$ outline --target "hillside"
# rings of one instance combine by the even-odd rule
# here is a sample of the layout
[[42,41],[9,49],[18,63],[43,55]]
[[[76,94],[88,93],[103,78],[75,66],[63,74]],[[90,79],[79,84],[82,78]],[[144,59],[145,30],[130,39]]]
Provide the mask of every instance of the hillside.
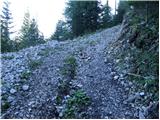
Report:
[[54,40],[37,46],[21,50],[17,52],[2,54],[2,87],[1,85],[2,93],[2,118],[116,118],[145,118],[146,113],[143,110],[148,112],[151,108],[143,106],[138,106],[132,102],[138,99],[142,99],[147,95],[142,91],[130,93],[130,90],[135,87],[132,81],[127,80],[123,72],[117,70],[118,65],[114,63],[120,62],[118,60],[111,56],[111,51],[110,47],[113,43],[117,43],[118,39],[121,35],[125,25],[123,24],[105,30],[77,38],[72,41],[58,42]]

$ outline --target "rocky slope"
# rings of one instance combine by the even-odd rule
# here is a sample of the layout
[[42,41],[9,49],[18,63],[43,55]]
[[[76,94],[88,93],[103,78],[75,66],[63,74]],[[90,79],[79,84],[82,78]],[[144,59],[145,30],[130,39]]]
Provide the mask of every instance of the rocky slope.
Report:
[[2,72],[1,79],[2,79],[1,90],[2,99],[1,100],[2,110],[1,118],[142,118],[143,116],[139,109],[131,103],[137,97],[139,99],[144,96],[143,93],[137,93],[131,96],[129,95],[129,91],[133,86],[132,82],[125,80],[123,74],[116,71],[116,66],[113,64],[117,61],[108,57],[106,52],[108,44],[114,42],[119,37],[121,26],[119,25],[93,34],[77,38],[72,41],[60,42],[54,41],[50,41],[45,44],[40,45],[21,50],[17,52],[2,54],[1,56],[2,64],[1,68]]

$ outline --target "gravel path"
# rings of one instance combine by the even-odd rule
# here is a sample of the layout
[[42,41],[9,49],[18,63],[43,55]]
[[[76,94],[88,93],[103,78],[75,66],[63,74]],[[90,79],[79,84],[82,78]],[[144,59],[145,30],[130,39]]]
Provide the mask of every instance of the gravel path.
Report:
[[[63,66],[64,60],[67,56],[72,55],[75,57],[78,63],[77,74],[75,80],[73,81],[75,85],[80,85],[81,87],[87,94],[91,99],[92,104],[89,106],[88,110],[89,118],[135,118],[134,112],[135,112],[133,108],[127,104],[124,104],[124,100],[126,100],[128,96],[128,93],[122,85],[117,80],[119,76],[114,75],[114,71],[113,62],[109,60],[105,61],[106,56],[105,53],[105,49],[110,41],[112,41],[116,39],[119,33],[120,26],[116,26],[97,33],[83,37],[80,37],[72,41],[61,42],[51,41],[43,45],[38,46],[25,49],[15,53],[2,54],[2,84],[1,88],[2,98],[2,105],[6,105],[6,100],[10,105],[8,109],[2,111],[2,118],[58,118],[58,114],[56,109],[55,98],[59,81],[63,79],[59,69]],[[28,70],[32,74],[26,79],[22,79],[22,73]],[[39,64],[33,64],[36,68],[32,70],[28,67],[31,63],[35,63],[35,61],[40,61]],[[25,90],[25,86],[27,86]]]

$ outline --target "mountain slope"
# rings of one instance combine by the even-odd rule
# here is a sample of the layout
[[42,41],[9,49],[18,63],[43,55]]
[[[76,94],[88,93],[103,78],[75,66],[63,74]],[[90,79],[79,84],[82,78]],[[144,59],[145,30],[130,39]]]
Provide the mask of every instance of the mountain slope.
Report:
[[[118,38],[121,26],[116,26],[91,35],[80,37],[72,41],[61,42],[51,41],[41,45],[21,50],[21,51],[13,53],[2,54],[2,99],[2,118],[70,118],[133,118],[137,118],[138,114],[135,108],[128,103],[124,102],[128,99],[128,90],[123,84],[123,76],[119,75],[115,72],[112,59],[106,59],[106,46],[111,42]],[[90,98],[90,104],[88,104],[82,110],[81,108],[79,112],[75,113],[76,109],[72,111],[67,112],[66,116],[67,104],[68,104],[67,100],[73,96],[72,91],[73,93],[74,89],[79,89],[84,91],[86,95]],[[62,91],[67,93],[64,95],[60,95],[62,100],[59,105],[57,102],[60,87],[65,79],[67,84],[69,89],[69,93],[65,85],[65,89]],[[69,76],[65,77],[68,72],[64,68],[65,64],[65,60],[69,58],[72,62],[75,62],[73,58],[75,58],[77,65],[66,69],[69,69]],[[127,84],[127,88],[132,86],[132,83],[128,82]]]

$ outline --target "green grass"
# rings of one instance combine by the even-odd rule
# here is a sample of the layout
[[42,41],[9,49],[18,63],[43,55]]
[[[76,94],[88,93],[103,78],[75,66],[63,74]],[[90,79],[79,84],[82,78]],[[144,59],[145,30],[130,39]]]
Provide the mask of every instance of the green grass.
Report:
[[9,60],[13,59],[15,57],[13,56],[3,56],[2,59]]

